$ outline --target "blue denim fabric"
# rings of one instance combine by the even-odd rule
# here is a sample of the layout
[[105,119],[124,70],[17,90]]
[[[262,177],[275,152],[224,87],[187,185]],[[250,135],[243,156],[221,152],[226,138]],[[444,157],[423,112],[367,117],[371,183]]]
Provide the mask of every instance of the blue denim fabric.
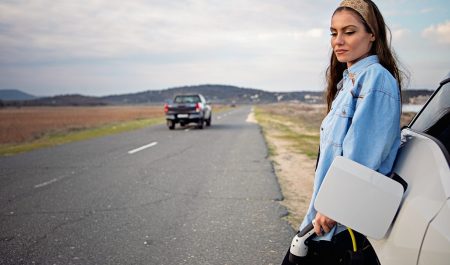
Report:
[[[321,184],[335,156],[343,156],[366,166],[386,175],[390,173],[400,144],[400,123],[401,107],[400,94],[397,81],[379,62],[377,56],[373,55],[360,60],[344,72],[343,77],[338,86],[338,93],[334,100],[330,111],[322,122],[320,130],[320,156],[315,174],[314,188],[309,208],[300,228],[304,227],[312,221],[317,213],[313,205]],[[317,240],[330,240],[333,235],[345,229],[345,227],[339,225],[334,227],[331,231]],[[352,207],[348,205],[342,207]]]

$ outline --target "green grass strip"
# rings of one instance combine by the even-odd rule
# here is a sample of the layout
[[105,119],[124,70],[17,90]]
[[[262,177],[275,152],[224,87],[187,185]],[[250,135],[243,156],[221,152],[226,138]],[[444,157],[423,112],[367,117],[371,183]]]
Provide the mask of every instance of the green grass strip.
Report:
[[130,131],[158,124],[162,124],[165,120],[164,118],[154,118],[150,119],[142,119],[118,123],[110,124],[94,128],[80,129],[60,133],[44,135],[43,137],[33,141],[19,144],[0,145],[0,156],[7,156],[30,151],[35,149],[54,146],[68,143],[78,141],[104,136]]
[[[304,125],[308,123],[291,116],[289,117],[268,113],[261,108],[255,107],[255,117],[262,128],[263,134],[266,134],[266,130],[269,128],[274,128],[277,132],[276,137],[290,142],[291,151],[303,153],[312,159],[316,159],[320,138],[319,134],[316,129],[313,130]],[[289,123],[298,124],[304,127],[306,131],[305,133],[301,133],[297,132],[287,125]],[[273,155],[277,153],[273,146],[269,150],[269,155]]]

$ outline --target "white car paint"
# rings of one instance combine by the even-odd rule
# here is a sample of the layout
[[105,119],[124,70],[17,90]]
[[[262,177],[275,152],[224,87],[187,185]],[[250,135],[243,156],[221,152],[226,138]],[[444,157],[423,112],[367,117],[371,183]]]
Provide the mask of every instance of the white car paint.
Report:
[[[399,151],[394,171],[408,183],[408,188],[403,199],[403,203],[393,224],[390,231],[383,240],[379,240],[369,239],[382,265],[396,264],[417,264],[419,257],[420,250],[430,224],[447,203],[449,197],[450,185],[450,173],[448,164],[439,146],[432,140],[418,133],[406,129],[401,133],[406,141]],[[442,236],[448,238],[441,246],[446,248],[446,255],[448,256],[450,252],[450,233]],[[431,250],[434,243],[429,242],[427,246]],[[432,262],[424,261],[424,264],[441,264]],[[450,219],[447,219],[447,227],[450,227]],[[450,259],[448,259],[444,264],[450,264]],[[443,222],[434,224],[437,226]]]

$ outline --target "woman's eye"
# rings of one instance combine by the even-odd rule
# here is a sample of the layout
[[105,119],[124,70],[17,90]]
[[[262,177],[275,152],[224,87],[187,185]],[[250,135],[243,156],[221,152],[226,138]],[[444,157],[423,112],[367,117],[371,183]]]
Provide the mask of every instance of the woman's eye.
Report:
[[333,32],[331,32],[330,35],[334,37],[337,36],[337,33]]
[[350,32],[345,32],[346,35],[351,35],[355,33],[354,31],[348,31]]

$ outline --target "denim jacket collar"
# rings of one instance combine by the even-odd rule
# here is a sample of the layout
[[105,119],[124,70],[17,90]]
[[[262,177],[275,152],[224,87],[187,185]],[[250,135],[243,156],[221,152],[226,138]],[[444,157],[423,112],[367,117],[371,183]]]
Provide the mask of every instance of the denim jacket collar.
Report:
[[349,77],[352,78],[352,77],[355,78],[357,74],[366,68],[370,65],[375,63],[379,63],[379,60],[377,55],[373,55],[369,56],[360,60],[354,64],[349,68],[343,71],[343,78],[346,79]]

